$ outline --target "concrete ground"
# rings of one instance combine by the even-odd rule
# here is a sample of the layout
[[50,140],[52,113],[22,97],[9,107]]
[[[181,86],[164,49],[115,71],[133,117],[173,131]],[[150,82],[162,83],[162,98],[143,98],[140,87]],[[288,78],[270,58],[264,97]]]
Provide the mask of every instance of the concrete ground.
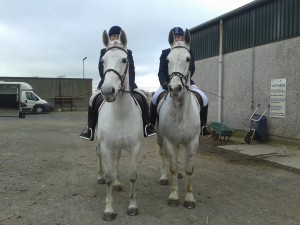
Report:
[[280,141],[269,141],[264,143],[254,140],[249,144],[245,143],[242,138],[236,137],[231,137],[231,141],[228,145],[225,141],[221,140],[220,143],[219,148],[227,150],[236,153],[249,156],[275,165],[300,172],[300,144],[296,142],[297,143],[292,143]]

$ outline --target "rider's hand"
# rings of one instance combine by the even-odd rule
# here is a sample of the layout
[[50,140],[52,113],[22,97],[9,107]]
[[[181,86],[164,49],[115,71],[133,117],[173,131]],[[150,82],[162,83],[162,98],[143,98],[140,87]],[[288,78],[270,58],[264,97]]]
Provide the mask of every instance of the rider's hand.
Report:
[[169,90],[168,89],[169,84],[166,82],[162,84],[162,88],[165,90]]

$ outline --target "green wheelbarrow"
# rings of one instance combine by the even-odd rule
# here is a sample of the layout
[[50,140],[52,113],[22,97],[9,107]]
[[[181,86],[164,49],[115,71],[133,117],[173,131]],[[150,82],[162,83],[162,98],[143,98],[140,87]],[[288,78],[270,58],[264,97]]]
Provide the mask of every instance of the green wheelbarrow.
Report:
[[228,142],[230,138],[234,133],[238,131],[238,130],[233,129],[223,123],[219,122],[213,122],[209,124],[208,123],[207,127],[212,136],[216,138],[216,140],[221,140],[221,137],[224,137],[224,141],[227,136],[227,142]]

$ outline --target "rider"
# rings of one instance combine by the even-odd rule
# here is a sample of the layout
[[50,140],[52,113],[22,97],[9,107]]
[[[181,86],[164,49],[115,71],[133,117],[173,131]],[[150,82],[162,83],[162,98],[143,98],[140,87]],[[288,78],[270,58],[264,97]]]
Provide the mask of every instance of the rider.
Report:
[[[80,135],[81,138],[92,141],[94,140],[94,132],[95,128],[98,118],[98,110],[95,103],[98,102],[103,103],[103,97],[101,94],[101,86],[103,85],[104,79],[103,63],[102,58],[106,52],[106,48],[102,48],[100,53],[100,57],[98,67],[99,72],[101,80],[98,85],[97,89],[92,95],[89,100],[88,115],[88,126],[84,129]],[[145,95],[140,91],[135,83],[135,71],[134,62],[131,50],[127,49],[128,58],[129,62],[129,82],[131,93],[143,102],[141,105],[144,130],[144,136],[146,137],[151,136],[155,134],[155,129],[149,123],[149,106]],[[112,26],[109,31],[109,36],[111,41],[119,39],[119,36],[121,31],[121,27],[117,26]]]
[[[168,64],[167,57],[170,52],[170,48],[162,50],[162,52],[160,59],[159,71],[158,73],[159,81],[161,85],[153,96],[150,105],[150,123],[154,126],[156,121],[157,115],[157,110],[156,103],[157,105],[157,100],[160,94],[165,91],[168,90],[169,81],[170,81],[168,70]],[[207,120],[208,106],[208,99],[206,95],[196,86],[193,80],[191,80],[191,84],[190,89],[191,91],[196,92],[201,96],[202,100],[202,107],[200,113],[201,127],[206,126]],[[170,30],[174,33],[175,40],[176,42],[181,41],[183,41],[183,37],[184,33],[183,29],[180,27],[174,27],[174,28]],[[191,49],[190,48],[191,59],[189,67],[189,70],[192,78],[195,70],[195,61],[193,53]],[[207,135],[208,133],[206,127],[203,130],[203,135]],[[201,129],[201,133],[202,133],[202,129]]]

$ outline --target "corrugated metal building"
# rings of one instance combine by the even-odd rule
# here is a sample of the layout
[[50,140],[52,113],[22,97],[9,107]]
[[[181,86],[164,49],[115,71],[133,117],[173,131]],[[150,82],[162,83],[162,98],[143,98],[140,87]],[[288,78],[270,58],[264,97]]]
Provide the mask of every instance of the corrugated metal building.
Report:
[[29,77],[0,77],[0,81],[19,82],[26,82],[30,84],[33,88],[35,93],[43,99],[48,101],[51,105],[52,110],[59,110],[57,109],[66,110],[87,110],[89,99],[91,95],[92,89],[92,79],[64,78],[51,78]]
[[[300,140],[300,62],[300,0],[257,0],[233,11],[200,25],[190,29],[192,38],[191,47],[196,57],[196,71],[193,78],[200,88],[205,92],[209,99],[209,113],[208,120],[222,122],[236,129],[246,129],[244,122],[248,122],[251,115],[257,104],[261,105],[262,109],[257,112],[261,114],[263,110],[271,101],[271,108],[273,103],[271,99],[277,90],[272,89],[271,82],[281,82],[286,81],[286,90],[280,103],[282,107],[280,116],[271,116],[267,112],[268,126],[267,133],[273,137],[279,137]],[[276,106],[270,109],[276,112]]]

